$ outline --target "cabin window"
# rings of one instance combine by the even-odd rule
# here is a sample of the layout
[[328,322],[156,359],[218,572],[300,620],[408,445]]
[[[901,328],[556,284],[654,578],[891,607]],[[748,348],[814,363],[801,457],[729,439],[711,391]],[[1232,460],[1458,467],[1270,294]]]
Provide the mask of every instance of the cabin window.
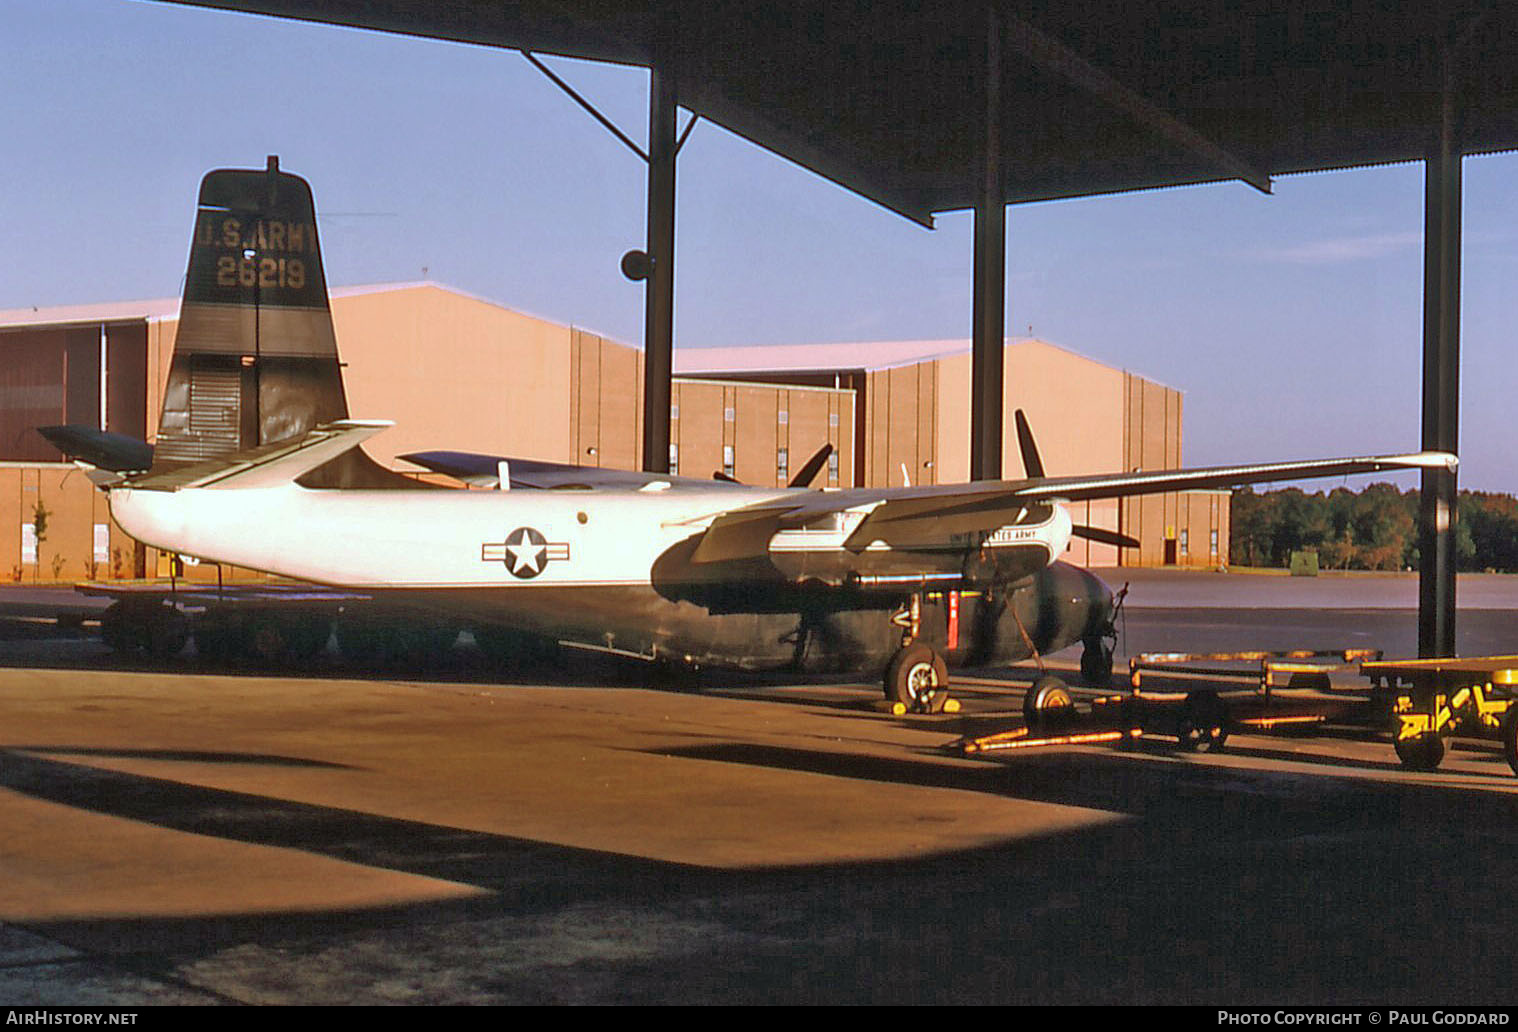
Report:
[[1179,547],[1181,555],[1189,555],[1189,534],[1188,529],[1182,528],[1179,533]]
[[828,478],[830,484],[838,484],[840,473],[840,456],[836,449],[830,453],[828,460]]
[[730,477],[734,475],[735,462],[734,449],[734,445],[723,445],[723,473]]
[[675,443],[669,444],[669,467],[668,472],[672,475],[678,475],[679,471],[679,446]]
[[788,448],[779,448],[777,451],[777,479],[782,483],[787,482],[789,477],[788,466]]

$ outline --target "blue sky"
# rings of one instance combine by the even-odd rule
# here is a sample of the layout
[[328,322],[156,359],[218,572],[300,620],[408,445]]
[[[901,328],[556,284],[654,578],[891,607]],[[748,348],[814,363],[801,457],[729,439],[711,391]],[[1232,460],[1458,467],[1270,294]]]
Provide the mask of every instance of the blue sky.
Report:
[[[430,278],[540,316],[640,343],[643,288],[620,277],[620,254],[643,243],[644,165],[517,54],[130,0],[0,0],[0,132],[7,141],[6,188],[0,196],[0,308],[176,295],[183,275],[196,185],[210,167],[261,166],[267,153],[314,185],[330,283],[343,285]],[[1013,207],[1008,216],[1008,326],[1185,391],[1185,461],[1201,464],[1417,448],[1420,392],[1422,165],[1279,178],[1272,198],[1235,184]],[[678,185],[676,347],[969,336],[971,216],[951,212],[929,232],[704,122],[681,153]],[[1518,232],[1518,155],[1466,159],[1463,330],[1462,487],[1518,491],[1518,457],[1509,445]],[[647,134],[646,72],[559,60],[553,66],[638,141]]]

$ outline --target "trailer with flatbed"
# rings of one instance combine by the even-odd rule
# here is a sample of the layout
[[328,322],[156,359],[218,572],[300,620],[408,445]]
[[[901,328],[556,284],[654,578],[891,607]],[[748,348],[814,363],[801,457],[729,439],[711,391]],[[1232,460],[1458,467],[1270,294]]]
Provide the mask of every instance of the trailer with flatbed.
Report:
[[1039,675],[1024,695],[1022,721],[991,733],[963,738],[953,746],[968,754],[1047,746],[1109,742],[1123,747],[1139,739],[1171,739],[1183,751],[1220,751],[1232,732],[1279,732],[1346,724],[1359,726],[1385,719],[1386,705],[1371,692],[1344,687],[1344,675],[1355,673],[1355,664],[1381,656],[1376,649],[1241,651],[1218,653],[1143,653],[1130,658],[1126,693],[1100,693],[1079,703],[1070,689],[1052,675]]
[[[1518,774],[1518,655],[1452,659],[1383,660],[1379,651],[1361,649],[1320,652],[1153,653],[1131,659],[1128,693],[1101,694],[1082,705],[1052,679],[1040,676],[1026,692],[1022,721],[990,733],[962,738],[952,746],[967,755],[1062,745],[1109,743],[1124,747],[1139,739],[1172,739],[1181,750],[1217,751],[1234,732],[1272,733],[1339,728],[1390,732],[1397,757],[1407,769],[1435,771],[1446,753],[1446,740],[1455,735],[1499,741],[1509,766]],[[1359,683],[1345,683],[1351,672]]]

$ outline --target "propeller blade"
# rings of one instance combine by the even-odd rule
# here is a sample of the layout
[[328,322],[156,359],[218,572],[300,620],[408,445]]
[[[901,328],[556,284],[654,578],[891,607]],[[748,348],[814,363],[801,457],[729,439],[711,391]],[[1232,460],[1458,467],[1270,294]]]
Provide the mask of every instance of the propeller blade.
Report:
[[1112,530],[1084,525],[1073,525],[1071,535],[1100,543],[1127,548],[1138,548],[1142,545],[1138,540],[1132,537]]
[[737,478],[720,471],[714,471],[712,475],[713,480],[721,481],[736,484],[741,483]]
[[792,488],[809,487],[820,471],[833,451],[832,443],[826,443],[802,466],[790,480],[787,486]]
[[1030,427],[1022,409],[1016,409],[1015,414],[1015,423],[1022,459],[1026,474],[1029,478],[1042,479],[1046,474]]

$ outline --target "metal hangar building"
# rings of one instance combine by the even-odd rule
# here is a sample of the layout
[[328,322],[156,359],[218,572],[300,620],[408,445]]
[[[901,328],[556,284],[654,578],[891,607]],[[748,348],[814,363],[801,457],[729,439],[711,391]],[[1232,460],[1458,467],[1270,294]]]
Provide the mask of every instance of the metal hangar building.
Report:
[[[422,449],[446,448],[626,469],[642,468],[644,352],[588,330],[551,322],[429,282],[333,289],[332,308],[352,414],[397,422],[365,447],[381,462],[407,470],[397,456]],[[880,486],[969,480],[970,341],[964,340],[806,344],[775,348],[681,348],[671,389],[668,467],[675,474],[706,477],[718,471],[748,483],[784,485],[824,443],[834,450],[815,482],[818,487]],[[170,560],[131,540],[111,522],[104,497],[33,428],[68,422],[153,440],[178,322],[178,299],[0,311],[0,575],[15,583],[166,576]],[[1004,344],[1007,411],[1025,409],[1052,474],[1181,466],[1182,393],[1035,339],[1011,339]],[[1082,565],[1221,565],[1228,550],[1228,493],[1211,490],[1077,505],[1076,521],[1127,533],[1143,542],[1139,550],[1075,540],[1068,558]],[[223,400],[207,395],[203,420],[236,419]],[[1076,398],[1095,417],[1077,422],[1063,417]],[[190,567],[188,578],[215,580],[216,569]],[[1010,417],[1004,451],[1018,455]]]

